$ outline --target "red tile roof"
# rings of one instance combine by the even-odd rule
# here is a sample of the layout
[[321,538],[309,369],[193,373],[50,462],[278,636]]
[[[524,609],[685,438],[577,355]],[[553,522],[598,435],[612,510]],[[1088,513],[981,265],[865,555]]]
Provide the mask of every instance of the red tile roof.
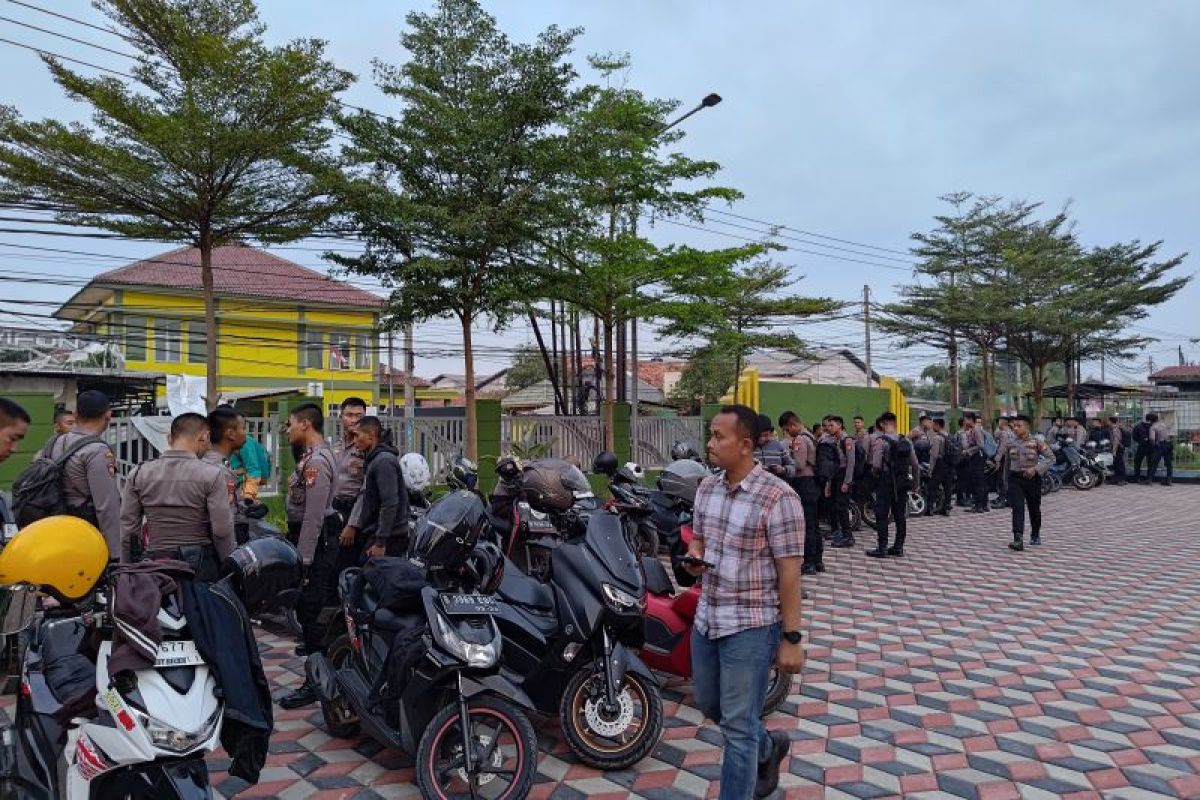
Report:
[[[403,387],[405,380],[405,373],[401,370],[392,370],[387,365],[381,364],[379,367],[379,378],[381,386],[387,387],[390,375],[393,382],[396,387]],[[430,386],[429,381],[414,375],[413,382],[414,388],[426,388]]]
[[1149,376],[1151,380],[1189,379],[1200,380],[1200,365],[1184,365],[1180,366],[1173,366],[1164,368]]
[[[638,360],[638,373],[640,380],[660,390],[664,388],[666,374],[674,372],[682,372],[687,365],[686,361],[650,360]],[[580,362],[584,370],[590,370],[594,363],[592,357],[583,357]]]
[[[217,296],[236,296],[375,309],[383,305],[384,301],[376,295],[259,249],[236,245],[216,248],[212,254],[214,285]],[[139,286],[198,291],[202,290],[199,249],[187,247],[135,262],[97,276],[93,283],[122,286]]]

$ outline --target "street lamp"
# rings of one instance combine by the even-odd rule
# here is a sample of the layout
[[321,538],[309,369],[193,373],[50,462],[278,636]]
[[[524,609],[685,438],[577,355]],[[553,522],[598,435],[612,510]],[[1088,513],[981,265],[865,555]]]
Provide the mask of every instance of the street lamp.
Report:
[[664,127],[662,130],[664,132],[674,127],[691,116],[706,108],[710,108],[722,102],[722,97],[716,93],[710,93],[703,98],[698,105]]

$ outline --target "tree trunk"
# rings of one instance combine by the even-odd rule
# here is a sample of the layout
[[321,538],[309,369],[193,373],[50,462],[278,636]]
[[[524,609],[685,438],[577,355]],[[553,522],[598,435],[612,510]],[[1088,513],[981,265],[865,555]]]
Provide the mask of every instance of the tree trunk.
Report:
[[1036,365],[1030,365],[1032,389],[1034,400],[1034,420],[1035,430],[1041,430],[1042,421],[1044,409],[1044,400],[1045,366]]
[[958,352],[958,345],[956,337],[951,333],[947,349],[949,363],[948,367],[949,397],[951,416],[959,409],[960,403]]
[[614,363],[614,349],[613,322],[607,318],[603,323],[604,351],[604,372],[605,376],[603,421],[605,449],[612,452],[615,446],[614,415],[616,365]]
[[[532,306],[527,304],[526,308],[529,319],[552,389],[556,414],[565,412],[561,410],[565,407],[554,363],[554,359],[547,350],[540,327]],[[551,320],[551,329],[554,330],[553,314]]]
[[218,378],[218,342],[214,280],[212,268],[212,257],[213,245],[211,231],[202,229],[200,237],[200,247],[202,287],[205,319],[206,357],[206,406],[209,411],[213,410],[217,404],[219,383]]
[[995,383],[994,364],[992,352],[987,348],[980,348],[981,370],[981,376],[983,392],[982,405],[982,413],[984,421],[990,428],[994,423],[995,401]]
[[462,325],[464,356],[464,370],[465,428],[465,456],[478,464],[477,425],[475,371],[473,360],[473,344],[471,328],[471,318],[468,314],[461,318]]

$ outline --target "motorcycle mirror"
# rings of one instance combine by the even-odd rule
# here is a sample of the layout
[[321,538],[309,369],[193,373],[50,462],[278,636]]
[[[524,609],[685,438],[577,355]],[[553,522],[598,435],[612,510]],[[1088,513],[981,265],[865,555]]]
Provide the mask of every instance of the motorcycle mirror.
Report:
[[37,593],[33,587],[26,585],[14,585],[0,589],[0,635],[8,636],[18,633],[26,629],[32,623],[37,605]]

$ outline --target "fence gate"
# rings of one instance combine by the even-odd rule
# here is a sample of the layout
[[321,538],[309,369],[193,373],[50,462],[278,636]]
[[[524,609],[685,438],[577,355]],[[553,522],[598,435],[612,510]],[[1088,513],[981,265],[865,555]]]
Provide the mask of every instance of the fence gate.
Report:
[[634,458],[641,466],[648,468],[663,468],[671,461],[670,450],[674,443],[678,441],[690,442],[699,452],[703,452],[703,418],[697,417],[648,417],[638,418]]

